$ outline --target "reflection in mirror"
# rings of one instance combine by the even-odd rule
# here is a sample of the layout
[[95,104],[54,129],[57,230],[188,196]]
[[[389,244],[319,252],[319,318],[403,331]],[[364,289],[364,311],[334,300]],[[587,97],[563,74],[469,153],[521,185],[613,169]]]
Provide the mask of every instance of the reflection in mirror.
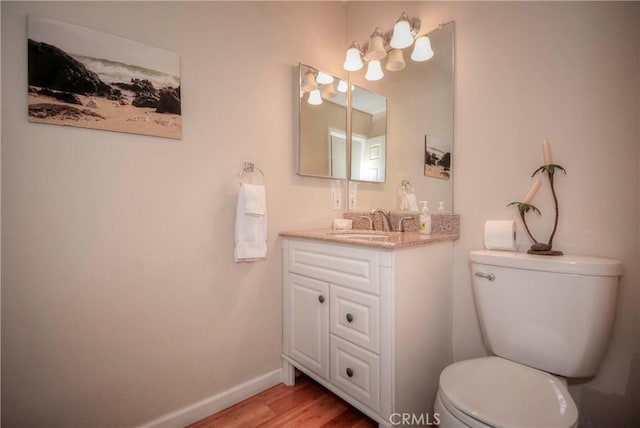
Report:
[[[432,31],[429,35],[434,50],[438,50],[438,55],[433,58],[431,66],[425,75],[425,80],[430,88],[436,88],[428,99],[428,110],[432,113],[427,116],[424,140],[425,159],[424,166],[424,175],[428,177],[450,180],[452,176],[453,122],[453,22],[447,25]],[[452,186],[448,183],[435,183],[434,186],[447,187],[450,193]]]
[[386,97],[357,86],[352,90],[351,129],[351,180],[377,182],[385,182],[386,174],[386,126],[387,108]]
[[347,85],[345,81],[320,70],[300,63],[299,70],[300,93],[299,110],[299,145],[298,174],[302,175],[343,179],[347,179],[346,100]]
[[[430,201],[429,207],[436,211],[440,201],[444,202],[445,211],[451,212],[453,208],[452,184],[455,171],[452,167],[455,159],[454,146],[454,44],[455,32],[454,21],[439,27],[428,33],[434,55],[431,59],[420,63],[409,60],[409,53],[404,51],[406,66],[402,71],[392,71],[387,68],[387,59],[383,60],[385,75],[381,80],[373,82],[366,81],[362,72],[350,73],[350,78],[357,84],[364,84],[374,91],[385,95],[389,106],[387,114],[389,126],[387,152],[387,158],[392,160],[387,165],[387,184],[384,188],[359,186],[356,211],[367,210],[379,207],[399,209],[399,188],[402,181],[407,179],[413,186],[417,199]],[[442,164],[432,172],[440,178],[425,177],[427,156],[425,142],[439,158],[433,162]],[[449,170],[445,170],[447,161]]]

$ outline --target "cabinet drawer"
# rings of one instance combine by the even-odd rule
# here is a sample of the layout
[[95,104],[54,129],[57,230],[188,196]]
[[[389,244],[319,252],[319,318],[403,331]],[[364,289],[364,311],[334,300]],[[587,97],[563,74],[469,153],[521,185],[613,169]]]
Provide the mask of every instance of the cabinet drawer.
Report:
[[332,333],[340,337],[363,347],[375,353],[379,353],[380,334],[379,319],[379,299],[373,296],[341,287],[332,285],[330,292],[331,299],[330,312],[330,329]]
[[332,334],[331,339],[331,382],[345,392],[372,409],[378,412],[380,399],[379,370],[379,357],[372,353],[337,337]]
[[375,294],[379,294],[379,282],[378,255],[376,251],[363,249],[291,240],[289,247],[289,271],[328,282]]

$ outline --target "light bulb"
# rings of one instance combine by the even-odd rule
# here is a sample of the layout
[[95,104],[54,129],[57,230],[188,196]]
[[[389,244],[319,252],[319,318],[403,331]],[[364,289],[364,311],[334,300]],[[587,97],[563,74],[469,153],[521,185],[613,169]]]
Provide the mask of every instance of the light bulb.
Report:
[[397,49],[402,49],[408,47],[412,44],[414,40],[413,36],[411,32],[411,26],[409,22],[408,17],[404,12],[396,23],[394,27],[393,34],[390,43],[390,47]]
[[365,79],[371,81],[376,81],[382,79],[384,75],[381,64],[379,60],[369,61],[367,71],[365,75]]
[[351,45],[349,49],[347,50],[346,55],[345,61],[343,67],[347,71],[356,71],[360,70],[363,66],[363,61],[362,61],[360,49],[355,40]]
[[320,90],[317,89],[310,91],[308,99],[308,103],[312,105],[318,105],[322,104],[322,100]]
[[389,55],[385,68],[390,71],[397,71],[401,70],[405,68],[406,64],[403,58],[402,50],[398,49],[393,49]]
[[384,42],[380,28],[376,28],[373,34],[371,35],[368,48],[366,53],[366,57],[370,60],[379,60],[383,59],[386,55],[386,51],[384,47]]
[[337,94],[335,86],[333,83],[328,83],[330,84],[323,85],[321,91],[321,97],[329,100],[335,97]]
[[334,77],[324,72],[320,71],[319,71],[316,79],[318,84],[328,84],[333,82],[334,81]]
[[310,70],[309,70],[304,74],[303,81],[301,88],[304,92],[308,92],[318,88],[317,82],[316,81],[315,74]]
[[416,39],[413,51],[411,57],[412,61],[420,62],[428,60],[434,56],[434,53],[431,47],[430,40],[428,36],[423,36]]

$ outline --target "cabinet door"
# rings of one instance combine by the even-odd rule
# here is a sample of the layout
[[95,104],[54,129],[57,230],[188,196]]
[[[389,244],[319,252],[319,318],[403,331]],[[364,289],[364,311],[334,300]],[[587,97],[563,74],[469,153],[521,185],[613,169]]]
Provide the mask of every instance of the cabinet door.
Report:
[[315,280],[310,278],[289,273],[287,281],[287,295],[289,307],[288,331],[289,341],[289,356],[295,359],[312,371],[325,378],[329,379],[329,335],[328,328],[329,304],[328,283]]

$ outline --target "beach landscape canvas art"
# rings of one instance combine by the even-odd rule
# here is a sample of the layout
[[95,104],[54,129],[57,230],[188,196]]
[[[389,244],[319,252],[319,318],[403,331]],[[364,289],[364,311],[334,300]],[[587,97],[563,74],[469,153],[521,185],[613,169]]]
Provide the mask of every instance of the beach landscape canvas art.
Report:
[[438,178],[447,180],[451,178],[451,144],[434,136],[429,135],[425,135],[425,156],[424,175],[430,177]]
[[179,54],[116,36],[44,17],[30,15],[28,19],[28,91],[29,121],[36,122],[156,136],[180,139],[182,134],[180,65]]

